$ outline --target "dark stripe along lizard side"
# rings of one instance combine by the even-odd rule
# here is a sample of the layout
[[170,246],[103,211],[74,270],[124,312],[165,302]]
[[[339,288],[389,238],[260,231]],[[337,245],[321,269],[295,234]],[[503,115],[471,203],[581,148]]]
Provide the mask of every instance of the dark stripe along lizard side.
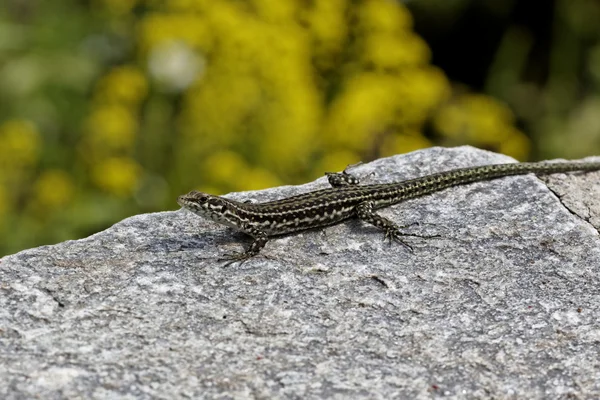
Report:
[[600,170],[600,162],[569,162],[551,163],[541,162],[539,163],[513,163],[488,165],[451,170],[404,181],[384,184],[358,185],[358,179],[346,172],[326,174],[332,187],[302,194],[279,200],[256,204],[240,202],[196,191],[178,197],[177,201],[184,208],[200,216],[237,229],[253,237],[254,241],[245,252],[228,256],[228,260],[241,261],[257,255],[271,237],[337,224],[347,219],[356,217],[383,230],[386,238],[393,239],[411,248],[401,240],[403,236],[416,236],[401,233],[400,226],[377,214],[375,210],[393,205],[406,200],[427,195],[450,187],[508,176],[534,173],[539,175],[577,171],[587,171]]

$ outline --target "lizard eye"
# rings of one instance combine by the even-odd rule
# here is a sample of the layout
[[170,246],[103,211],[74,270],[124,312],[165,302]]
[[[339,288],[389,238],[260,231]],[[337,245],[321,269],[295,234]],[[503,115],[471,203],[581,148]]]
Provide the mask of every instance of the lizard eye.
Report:
[[196,191],[193,191],[192,194],[196,201],[201,202],[205,202],[208,200],[208,196],[204,193]]

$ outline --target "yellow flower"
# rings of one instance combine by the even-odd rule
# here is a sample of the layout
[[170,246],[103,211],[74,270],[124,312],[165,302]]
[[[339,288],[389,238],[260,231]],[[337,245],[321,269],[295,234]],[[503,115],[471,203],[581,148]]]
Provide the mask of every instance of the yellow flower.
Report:
[[334,151],[326,153],[315,166],[313,169],[313,176],[316,178],[322,177],[325,172],[338,172],[343,170],[349,165],[357,163],[360,161],[360,156],[354,152],[343,150],[334,150]]
[[388,126],[393,116],[393,109],[397,102],[398,94],[392,89],[395,84],[397,78],[371,73],[364,73],[350,78],[343,91],[331,107],[329,116],[326,120],[325,133],[326,142],[335,148],[341,146],[359,152],[364,151],[372,142],[373,136],[379,133]]
[[65,205],[72,199],[74,191],[74,185],[70,175],[61,170],[54,170],[50,169],[43,172],[34,184],[34,201],[39,204],[42,208],[56,208]]
[[239,154],[232,151],[221,151],[208,156],[201,165],[202,170],[211,182],[216,185],[227,185],[233,182],[239,181],[241,175],[248,167],[244,159]]
[[254,10],[260,19],[273,23],[282,23],[286,24],[293,20],[296,14],[298,5],[296,1],[260,0],[251,0]]
[[313,2],[312,7],[306,14],[310,29],[315,39],[315,52],[324,57],[329,58],[333,58],[341,48],[344,42],[348,32],[348,26],[345,16],[345,9],[347,0],[330,0],[326,1],[321,1]]
[[139,47],[142,54],[147,54],[157,46],[165,42],[177,40],[182,41],[192,47],[208,52],[212,49],[215,39],[214,24],[208,22],[205,15],[201,14],[183,13],[164,14],[154,13],[146,16],[140,21],[137,34],[138,36]]
[[[276,103],[271,103],[263,108],[258,126],[260,134],[260,142],[257,150],[260,158],[271,168],[286,173],[291,168],[297,169],[310,155],[313,150],[319,146],[319,140],[317,133],[321,123],[321,101],[318,91],[310,84],[295,83],[283,80],[274,82],[274,93],[280,100]],[[287,79],[303,81],[303,72],[288,69],[290,75]]]
[[405,31],[412,28],[412,16],[406,7],[396,0],[363,0],[358,12],[359,18],[359,26],[368,31],[395,32]]
[[240,190],[257,190],[277,186],[281,184],[280,180],[272,173],[266,169],[256,167],[242,171],[239,177],[239,181],[236,182],[238,187],[233,189]]
[[243,126],[245,121],[251,118],[252,113],[258,106],[260,99],[260,87],[258,82],[245,75],[229,76],[216,72],[196,88],[189,90],[185,99],[181,123],[186,128],[185,132],[202,140],[207,148],[212,144],[225,147],[236,140],[247,128]]
[[223,190],[231,190],[235,191],[260,189],[279,185],[280,181],[275,175],[268,170],[258,167],[250,167],[240,155],[232,151],[222,151],[212,155],[205,160],[201,167],[207,177],[210,181],[205,182],[202,186],[202,190],[215,194],[223,192]]
[[514,117],[511,110],[505,105],[488,96],[487,95],[466,95],[463,99],[463,104],[468,114],[469,122],[472,127],[471,132],[472,135],[482,139],[503,139],[502,137],[498,137],[498,133],[504,131],[502,127],[514,124]]
[[166,5],[169,10],[178,11],[188,11],[186,12],[195,11],[206,11],[215,0],[169,0]]
[[506,139],[499,144],[499,151],[518,160],[524,161],[528,159],[531,149],[531,140],[521,131],[511,126],[507,126],[505,135]]
[[115,157],[104,160],[93,166],[92,172],[92,179],[97,186],[105,191],[118,196],[129,196],[137,187],[142,169],[133,159],[122,157]]
[[494,140],[503,140],[498,135],[504,131],[503,127],[513,124],[514,118],[510,109],[488,96],[476,94],[466,94],[441,109],[436,117],[436,128],[443,134],[449,137],[483,141]]
[[4,122],[0,127],[0,166],[7,168],[20,168],[26,166],[32,166],[38,159],[41,142],[40,135],[35,126],[32,122],[25,120],[15,119]]
[[415,69],[406,74],[406,78],[403,84],[410,92],[410,102],[415,103],[415,106],[428,113],[433,109],[437,107],[450,96],[451,92],[450,84],[446,76],[440,69],[433,67],[426,67]]
[[381,147],[381,156],[391,156],[391,155],[407,153],[413,151],[424,148],[431,147],[433,144],[419,132],[415,131],[415,132],[402,133],[398,134],[391,134],[386,136]]
[[408,65],[416,65],[423,64],[429,60],[430,56],[429,48],[421,38],[411,33],[407,33],[402,35],[393,35],[386,33],[372,34],[365,38],[364,49],[361,54],[364,63],[383,69],[391,69]]
[[[206,187],[228,188],[243,174],[250,177],[246,160],[250,160],[281,177],[294,177],[318,164],[320,155],[335,152],[354,155],[377,151],[381,141],[400,131],[420,128],[431,112],[449,92],[449,83],[440,71],[428,65],[430,52],[425,42],[412,31],[412,18],[406,7],[394,0],[335,0],[304,2],[300,1],[252,0],[246,1],[168,0],[164,6],[167,11],[144,16],[138,31],[142,57],[151,59],[159,44],[179,39],[206,61],[204,74],[182,90],[182,109],[176,117],[179,136],[174,148],[179,152],[178,169],[198,168],[208,180]],[[419,148],[427,142],[422,136],[410,135],[394,142],[394,150]],[[222,149],[238,148],[240,155]],[[223,165],[223,169],[209,170],[214,165]]]
[[442,72],[435,68],[429,67],[416,68],[408,68],[396,79],[390,81],[388,86],[394,97],[390,104],[394,107],[395,120],[395,125],[406,126],[420,126],[429,116],[432,111],[445,99],[450,95],[450,84]]
[[128,65],[114,68],[105,76],[100,80],[95,97],[98,103],[122,103],[129,106],[136,105],[144,99],[148,90],[148,83],[144,74],[135,66]]
[[464,94],[439,110],[434,119],[434,126],[438,132],[455,142],[464,142],[478,146],[492,149],[522,160],[527,158],[530,148],[530,141],[525,135],[513,126],[515,118],[511,110],[503,104],[488,96],[479,94]]
[[127,108],[117,105],[106,105],[94,109],[85,122],[86,143],[91,151],[101,153],[114,150],[128,150],[132,148],[135,142],[138,127],[138,123],[134,116]]

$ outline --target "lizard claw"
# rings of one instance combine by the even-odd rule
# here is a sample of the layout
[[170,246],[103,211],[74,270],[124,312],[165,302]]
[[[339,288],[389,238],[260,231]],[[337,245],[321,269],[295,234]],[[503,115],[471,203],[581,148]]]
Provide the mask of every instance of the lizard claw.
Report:
[[398,235],[394,235],[392,239],[406,247],[410,252],[414,252],[414,250],[412,246],[411,246],[407,243],[399,238]]
[[246,261],[254,255],[250,254],[249,254],[245,252],[241,253],[230,253],[223,255],[220,259],[219,257],[218,261],[229,261],[224,266],[228,266],[236,262],[240,262],[240,265],[244,263]]
[[240,265],[251,258],[258,255],[258,251],[253,251],[255,250],[251,249],[244,252],[234,253],[229,253],[222,256],[218,261],[229,261],[224,266],[228,266],[236,262],[240,262]]
[[412,246],[411,246],[401,239],[402,236],[405,236],[398,231],[394,229],[387,229],[385,230],[384,241],[388,239],[390,244],[391,244],[393,240],[401,244],[406,247],[409,251],[413,252],[413,250]]

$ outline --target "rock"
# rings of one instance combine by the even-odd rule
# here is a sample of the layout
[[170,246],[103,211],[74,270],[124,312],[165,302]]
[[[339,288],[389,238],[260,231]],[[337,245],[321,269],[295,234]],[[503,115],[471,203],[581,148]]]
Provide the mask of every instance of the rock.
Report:
[[[407,233],[439,238],[407,238],[414,251],[382,241],[383,233],[358,221],[272,240],[257,258],[225,267],[217,258],[228,252],[241,251],[250,241],[243,235],[182,210],[134,216],[88,238],[28,250],[0,259],[0,397],[4,399],[33,398],[427,398],[440,396],[479,398],[599,398],[600,392],[600,249],[597,229],[599,224],[600,172],[559,174],[539,179],[531,175],[504,178],[457,187],[381,210],[381,214],[404,226]],[[351,170],[366,183],[402,180],[454,168],[511,161],[508,157],[467,147],[451,149],[434,148],[366,163]],[[234,199],[271,200],[328,186],[324,178],[306,185],[232,194]]]

